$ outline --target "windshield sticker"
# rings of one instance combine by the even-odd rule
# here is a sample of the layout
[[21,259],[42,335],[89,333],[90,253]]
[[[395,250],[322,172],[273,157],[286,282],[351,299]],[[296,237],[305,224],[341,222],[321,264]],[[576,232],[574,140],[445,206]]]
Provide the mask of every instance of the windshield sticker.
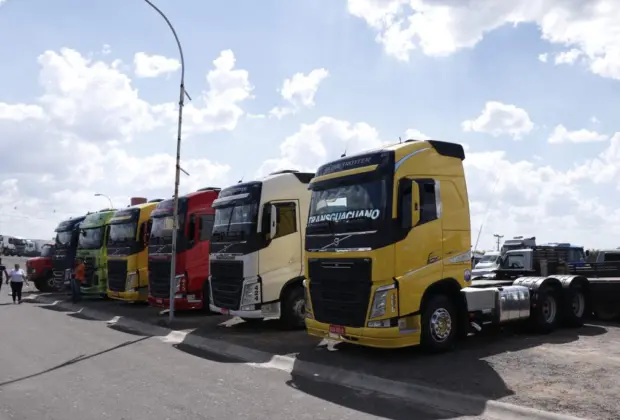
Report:
[[172,230],[173,228],[173,217],[168,217],[164,218],[164,230]]
[[367,209],[363,210],[346,211],[331,213],[323,214],[315,216],[310,216],[308,220],[308,224],[311,224],[326,221],[335,221],[346,220],[362,218],[367,218],[373,220],[379,219],[380,213],[380,209]]

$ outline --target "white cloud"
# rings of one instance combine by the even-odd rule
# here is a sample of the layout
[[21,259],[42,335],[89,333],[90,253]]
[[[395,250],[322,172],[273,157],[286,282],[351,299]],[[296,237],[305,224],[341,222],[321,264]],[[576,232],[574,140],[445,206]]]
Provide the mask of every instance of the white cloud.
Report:
[[311,124],[302,124],[298,132],[286,138],[280,146],[280,157],[266,160],[258,170],[257,175],[263,175],[280,169],[296,169],[308,171],[314,171],[322,164],[346,152],[350,154],[379,146],[383,143],[379,138],[377,130],[366,123],[354,123],[329,117],[322,117]]
[[548,138],[549,143],[553,143],[557,144],[562,143],[582,143],[599,142],[607,140],[609,138],[607,135],[601,134],[595,131],[591,131],[584,129],[573,131],[567,130],[564,125],[561,124],[556,126],[550,135],[549,140]]
[[273,108],[269,114],[279,119],[285,116],[296,113],[300,108],[310,108],[314,107],[315,103],[314,99],[321,83],[329,76],[329,72],[323,68],[313,70],[306,75],[300,72],[296,73],[290,78],[285,79],[280,92],[283,99],[288,102],[288,106]]
[[580,50],[576,49],[572,49],[567,51],[562,52],[556,55],[554,61],[556,65],[563,64],[574,64],[579,57],[583,54]]
[[540,62],[546,63],[548,60],[548,53],[541,53],[543,54],[539,54],[538,58]]
[[135,76],[139,77],[148,78],[152,78],[160,76],[164,74],[172,73],[177,71],[181,68],[181,64],[178,59],[169,58],[159,55],[150,55],[143,52],[139,52],[134,55]]
[[405,138],[407,139],[420,140],[426,140],[431,139],[431,137],[427,135],[416,129],[407,129],[405,133]]
[[[93,194],[97,191],[111,195],[116,205],[128,205],[130,196],[170,197],[173,191],[175,160],[172,154],[149,152],[151,144],[167,137],[167,130],[176,126],[175,104],[152,104],[141,98],[117,60],[110,62],[88,59],[75,50],[65,48],[60,51],[46,51],[39,56],[41,95],[34,103],[0,103],[0,154],[10,157],[0,167],[0,233],[24,236],[50,238],[53,229],[60,219],[105,207]],[[249,97],[248,71],[234,69],[234,56],[231,51],[224,51],[214,63],[216,67],[207,73],[208,88],[192,112],[206,112],[210,119],[202,121],[203,127],[192,126],[202,122],[190,119],[187,127],[194,130],[232,130],[243,113],[238,104]],[[225,186],[229,181],[230,166],[209,159],[182,157],[182,166],[191,176],[181,175],[181,193],[207,186]],[[132,149],[127,149],[129,140],[133,142]]]
[[511,104],[505,104],[495,101],[488,101],[481,113],[476,119],[463,121],[462,126],[463,130],[467,132],[476,132],[487,133],[495,137],[502,135],[508,135],[512,137],[516,140],[520,139],[524,135],[529,133],[534,128],[534,124],[530,119],[528,113],[523,109]]
[[[209,90],[202,92],[201,99],[204,106],[195,105],[199,101],[193,101],[184,107],[184,131],[189,134],[202,133],[224,130],[230,131],[234,130],[245,111],[241,108],[241,104],[252,98],[253,85],[249,82],[249,71],[235,68],[236,58],[232,50],[223,50],[213,62],[214,68],[208,72],[206,78]],[[170,119],[176,119],[177,113],[173,104],[169,104],[160,110]]]
[[[620,132],[612,140],[608,149],[595,159],[585,160],[574,167],[564,171],[554,168],[539,156],[534,156],[533,161],[510,159],[507,151],[497,150],[466,152],[465,167],[470,199],[473,241],[489,209],[482,235],[482,248],[492,245],[492,233],[504,234],[506,238],[519,235],[535,235],[542,241],[570,241],[599,246],[612,246],[613,236],[602,238],[597,233],[595,238],[592,233],[602,224],[609,225],[608,219],[620,222],[620,212],[587,195],[588,187],[581,182],[608,183],[619,186],[620,168]],[[354,123],[329,117],[323,117],[311,124],[302,124],[297,132],[285,138],[280,147],[280,156],[265,162],[257,175],[261,175],[280,169],[295,169],[312,171],[326,162],[340,157],[346,144],[349,155],[395,141],[385,141],[374,127],[364,122]],[[620,232],[620,228],[610,227],[614,231]]]
[[111,47],[109,44],[104,44],[101,52],[103,55],[107,55],[111,53],[112,52]]
[[592,124],[596,124],[600,123],[600,121],[596,116],[592,116],[590,119],[590,121]]
[[402,61],[407,61],[412,50],[419,48],[425,55],[442,56],[451,54],[461,49],[474,47],[486,34],[506,25],[516,25],[520,23],[534,23],[539,27],[542,39],[552,44],[569,47],[583,56],[584,62],[592,72],[604,77],[620,79],[620,2],[605,0],[591,0],[585,3],[580,1],[546,0],[535,2],[524,0],[507,1],[501,0],[465,0],[458,2],[430,0],[348,0],[349,13],[364,20],[377,34],[376,39],[388,54]]

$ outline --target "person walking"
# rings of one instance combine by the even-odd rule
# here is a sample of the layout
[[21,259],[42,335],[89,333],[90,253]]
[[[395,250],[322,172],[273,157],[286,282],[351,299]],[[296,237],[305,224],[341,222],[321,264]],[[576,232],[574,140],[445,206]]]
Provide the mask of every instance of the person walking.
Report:
[[9,274],[7,281],[11,285],[13,303],[16,304],[16,303],[21,304],[22,302],[22,291],[24,284],[28,285],[28,282],[26,274],[23,269],[21,269],[19,264],[15,264],[14,268]]
[[1,287],[4,281],[7,281],[8,283],[9,277],[9,276],[5,266],[2,262],[1,257],[0,259],[0,289],[1,291]]

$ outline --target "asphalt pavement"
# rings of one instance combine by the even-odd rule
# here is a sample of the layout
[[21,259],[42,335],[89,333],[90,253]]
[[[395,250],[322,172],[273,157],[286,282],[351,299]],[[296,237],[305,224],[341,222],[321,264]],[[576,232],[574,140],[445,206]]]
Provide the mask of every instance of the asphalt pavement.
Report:
[[0,420],[74,420],[127,419],[136,420],[195,419],[268,420],[375,419],[381,418],[402,420],[477,419],[482,417],[455,417],[447,413],[424,412],[399,400],[386,398],[308,379],[296,378],[282,371],[258,368],[203,356],[198,352],[167,344],[156,338],[112,329],[103,322],[30,304],[13,305],[4,286],[0,295],[1,338],[0,369]]

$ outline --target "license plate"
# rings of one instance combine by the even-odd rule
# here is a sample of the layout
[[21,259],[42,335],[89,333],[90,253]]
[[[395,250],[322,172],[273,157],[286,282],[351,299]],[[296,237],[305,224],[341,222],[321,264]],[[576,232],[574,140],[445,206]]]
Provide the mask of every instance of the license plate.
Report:
[[163,304],[163,299],[159,298],[157,300],[156,298],[156,303],[159,304]]
[[230,310],[228,309],[220,309],[220,313],[225,315],[229,315],[230,314]]
[[345,333],[345,327],[341,326],[331,325],[329,327],[329,336],[332,338],[340,339],[342,335],[346,334]]

